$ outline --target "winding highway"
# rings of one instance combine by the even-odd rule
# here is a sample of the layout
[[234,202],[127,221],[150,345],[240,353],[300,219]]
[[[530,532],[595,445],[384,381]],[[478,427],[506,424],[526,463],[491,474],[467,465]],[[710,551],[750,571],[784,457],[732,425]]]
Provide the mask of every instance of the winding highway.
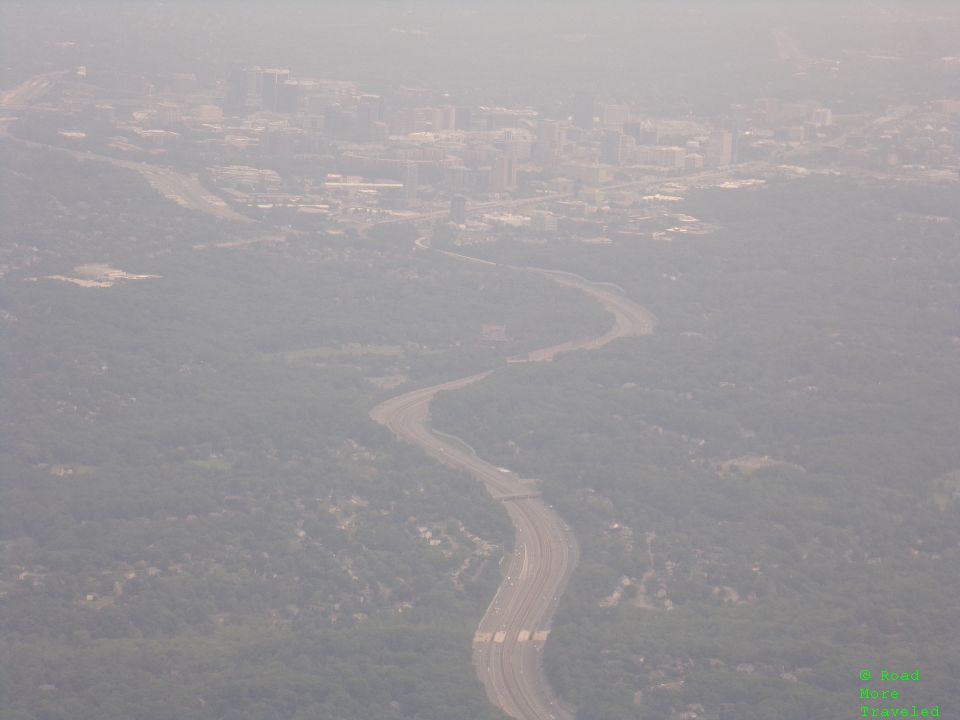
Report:
[[[533,484],[505,468],[496,467],[432,432],[428,427],[430,403],[439,392],[456,390],[486,379],[494,369],[466,377],[416,390],[385,401],[369,412],[372,418],[392,431],[398,438],[422,448],[429,456],[451,467],[467,472],[483,483],[493,498],[503,502],[515,529],[514,551],[509,559],[504,579],[478,626],[473,641],[473,664],[491,702],[516,720],[573,720],[576,710],[563,704],[553,693],[543,674],[541,657],[555,610],[580,555],[575,536],[562,518],[542,500]],[[599,301],[615,320],[612,326],[604,335],[569,342],[532,352],[510,360],[514,362],[552,361],[561,352],[598,348],[620,338],[652,333],[657,321],[651,313],[630,300],[609,284],[591,282],[575,274],[539,268],[507,266],[519,271],[538,274],[564,285],[577,288]],[[465,261],[491,265],[496,263],[446,251],[434,250]],[[416,243],[422,249],[431,249],[421,240]]]
[[[488,371],[409,392],[381,403],[370,411],[371,418],[389,428],[398,438],[422,448],[429,456],[451,467],[467,472],[483,483],[493,498],[503,503],[515,530],[514,548],[502,582],[476,630],[473,642],[473,664],[491,702],[516,720],[573,720],[576,710],[563,704],[553,693],[542,671],[542,652],[559,599],[565,589],[579,556],[577,541],[568,524],[541,499],[534,483],[485,461],[459,446],[446,441],[428,428],[430,404],[438,392],[457,390],[487,378],[494,370]],[[543,362],[569,351],[597,349],[619,338],[651,334],[658,320],[648,311],[625,297],[616,285],[592,282],[570,272],[508,265],[499,267],[541,276],[579,290],[599,301],[613,318],[612,327],[601,335],[573,340],[508,359],[512,362]],[[103,161],[138,172],[160,193],[181,205],[227,221],[253,223],[203,186],[196,178],[163,167],[75,150],[66,151],[82,161]],[[0,108],[10,109],[45,92],[52,79],[43,75],[0,97]],[[497,267],[497,263],[448,251],[433,249],[421,237],[416,244],[421,249],[441,253],[453,259]],[[567,196],[563,195],[485,204],[476,209],[515,207]],[[439,211],[397,221],[438,217],[447,214]],[[7,125],[0,121],[0,135],[7,135]],[[47,147],[31,141],[16,139],[26,145]]]

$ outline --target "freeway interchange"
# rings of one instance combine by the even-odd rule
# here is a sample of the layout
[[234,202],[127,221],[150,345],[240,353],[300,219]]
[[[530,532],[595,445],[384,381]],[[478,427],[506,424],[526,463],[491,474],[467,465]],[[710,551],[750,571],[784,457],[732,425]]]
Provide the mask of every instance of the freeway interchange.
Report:
[[[514,548],[503,580],[477,628],[473,642],[473,665],[492,703],[517,720],[573,720],[576,711],[557,699],[543,675],[542,652],[556,608],[580,554],[573,531],[527,482],[506,468],[498,468],[436,434],[428,428],[430,403],[437,393],[456,390],[486,379],[494,370],[411,391],[383,402],[371,410],[370,417],[393,432],[398,438],[422,448],[429,456],[453,468],[467,472],[485,485],[492,497],[504,504],[515,530]],[[615,319],[610,329],[601,336],[573,341],[530,352],[525,356],[509,359],[513,362],[550,361],[560,353],[583,349],[594,349],[620,338],[652,333],[657,321],[651,313],[622,295],[614,285],[591,282],[575,274],[530,267],[511,267],[515,270],[541,275],[566,286],[574,287],[598,300]],[[453,258],[490,265],[494,263],[451,252],[435,250]],[[421,238],[416,245],[422,249],[431,249]]]

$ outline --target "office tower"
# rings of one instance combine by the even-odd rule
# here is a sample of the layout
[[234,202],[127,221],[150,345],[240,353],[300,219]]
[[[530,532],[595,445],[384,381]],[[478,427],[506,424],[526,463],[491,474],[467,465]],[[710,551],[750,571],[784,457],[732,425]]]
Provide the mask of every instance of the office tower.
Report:
[[446,106],[443,108],[445,129],[451,131],[456,130],[456,108],[452,106]]
[[519,161],[528,161],[531,157],[531,143],[530,134],[525,131],[509,130],[504,132],[503,147],[505,154]]
[[601,125],[608,128],[614,128],[618,129],[623,127],[627,120],[629,115],[629,110],[627,106],[610,104],[602,104],[600,107],[600,117]]
[[248,106],[248,69],[241,65],[232,65],[229,69],[226,84],[226,91],[223,103],[224,111],[230,114],[240,115],[244,114]]
[[277,99],[276,110],[281,113],[294,114],[299,112],[301,108],[304,94],[302,85],[298,82],[294,81],[287,81],[278,86],[277,93]]
[[608,164],[615,165],[621,164],[623,157],[623,133],[618,130],[606,130],[603,135],[603,139],[601,147],[601,161]]
[[655,152],[658,160],[657,164],[664,167],[677,168],[681,168],[685,167],[687,150],[685,148],[674,146],[668,146],[664,147],[656,147]]
[[832,112],[829,108],[820,107],[812,110],[811,115],[811,120],[817,127],[827,127],[833,124]]
[[413,132],[426,132],[430,130],[430,125],[432,121],[432,113],[431,108],[426,107],[414,108],[414,128]]
[[179,124],[181,121],[181,109],[177,104],[171,103],[161,103],[156,106],[153,115],[153,124],[157,127],[167,127]]
[[362,131],[366,132],[374,122],[381,122],[383,113],[383,98],[377,95],[363,95],[358,98],[356,114],[358,127],[360,127]]
[[390,126],[392,133],[398,135],[404,135],[421,132],[428,130],[432,115],[429,108],[399,108],[391,119]]
[[463,130],[468,131],[472,130],[472,123],[473,121],[471,109],[466,107],[459,107],[455,109],[455,128],[458,130]]
[[456,130],[456,109],[451,106],[436,107],[431,109],[431,123],[433,132],[441,132]]
[[404,202],[407,207],[412,206],[417,200],[419,182],[418,179],[418,167],[416,163],[412,162],[408,162],[403,165],[402,174],[403,192]]
[[550,120],[541,120],[536,127],[534,147],[534,156],[540,162],[550,162],[557,159],[560,153],[560,149],[562,144],[562,130],[559,122]]
[[723,166],[731,164],[733,157],[733,134],[728,131],[719,131],[710,134],[707,146],[706,159],[706,164],[713,166]]
[[494,192],[508,192],[516,190],[518,186],[518,173],[519,169],[517,159],[508,155],[500,155],[495,159],[491,170],[490,183],[490,189]]
[[[226,85],[226,92],[223,104],[224,111],[230,114],[242,115],[262,106],[263,70],[258,66],[247,67],[240,64],[234,64],[229,68]],[[277,78],[274,74],[272,81]]]
[[261,67],[255,65],[247,70],[247,108],[259,108],[262,100],[262,87],[263,71]]
[[630,121],[624,124],[624,133],[635,140],[638,145],[654,145],[659,143],[659,130],[645,122],[639,121]]
[[774,138],[779,141],[790,143],[799,143],[803,142],[806,136],[806,128],[801,125],[793,125],[787,127],[777,128],[774,132]]
[[268,131],[265,136],[261,138],[261,146],[267,155],[283,158],[291,158],[296,151],[298,143],[303,139],[304,131],[286,128],[279,128]]
[[443,184],[452,191],[462,191],[467,185],[467,179],[470,171],[460,162],[456,164],[452,163],[444,163],[442,170],[443,172]]
[[444,111],[442,107],[434,107],[430,109],[431,111],[431,128],[432,132],[437,133],[442,132],[446,130],[445,123]]
[[377,143],[385,143],[389,136],[389,128],[387,124],[381,121],[375,121],[370,124],[368,140]]
[[278,109],[280,86],[290,80],[290,71],[286,69],[264,69],[262,73],[261,98],[261,106],[263,110],[275,111]]
[[530,217],[531,221],[530,226],[534,232],[548,234],[556,234],[558,230],[558,220],[557,216],[550,212],[546,211],[535,211],[530,211]]
[[323,115],[324,119],[323,125],[325,134],[332,139],[344,140],[350,137],[353,130],[353,123],[349,116],[339,104],[335,104],[326,108]]
[[573,124],[580,128],[588,130],[593,128],[596,105],[596,98],[594,94],[586,92],[577,92],[573,99],[572,116]]
[[749,119],[749,109],[744,105],[731,105],[731,112],[728,124],[720,127],[725,130],[728,129],[732,132],[731,163],[739,163],[741,140],[744,134],[744,128],[748,125]]
[[639,144],[643,144],[645,124],[639,121],[629,121],[624,124],[623,130],[625,134],[633,138]]
[[637,162],[642,165],[654,165],[662,167],[683,168],[686,163],[687,149],[675,146],[640,146],[636,148],[635,153]]
[[[374,124],[384,125],[381,121],[382,99],[375,95],[363,95],[358,98],[356,108],[356,119],[354,139],[365,142],[374,141]],[[385,140],[386,134],[381,132]]]
[[456,195],[451,198],[450,215],[451,222],[460,225],[464,225],[466,222],[466,210],[467,198],[461,195]]

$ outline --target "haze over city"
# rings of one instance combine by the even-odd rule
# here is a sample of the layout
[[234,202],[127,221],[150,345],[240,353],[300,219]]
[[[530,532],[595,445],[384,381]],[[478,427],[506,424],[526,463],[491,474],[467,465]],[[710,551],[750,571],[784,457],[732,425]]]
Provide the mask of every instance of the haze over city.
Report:
[[948,2],[363,2],[41,2],[0,4],[0,717],[11,720],[623,720],[831,720],[844,717],[951,717],[960,659],[960,7]]

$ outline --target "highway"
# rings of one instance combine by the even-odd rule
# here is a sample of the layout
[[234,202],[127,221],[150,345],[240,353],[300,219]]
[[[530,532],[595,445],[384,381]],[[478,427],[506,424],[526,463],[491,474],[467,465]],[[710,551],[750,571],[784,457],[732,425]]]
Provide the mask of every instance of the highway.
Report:
[[[484,484],[491,496],[504,504],[515,530],[514,551],[509,558],[503,580],[477,628],[473,642],[473,664],[491,702],[516,720],[573,720],[576,711],[555,697],[543,673],[541,657],[556,607],[580,556],[576,538],[564,520],[540,498],[535,488],[507,468],[498,468],[434,433],[428,428],[430,403],[439,392],[453,391],[484,380],[495,371],[489,370],[463,378],[415,390],[383,402],[370,411],[370,417],[392,431],[398,438],[417,446],[439,462],[468,473]],[[597,299],[614,318],[613,326],[601,336],[573,341],[531,352],[513,362],[551,361],[562,352],[600,347],[619,338],[652,333],[657,321],[650,312],[620,294],[613,285],[592,282],[574,274],[540,268],[507,266],[515,270],[541,275],[566,286],[574,287]],[[435,251],[465,261],[491,265],[497,264],[449,251]],[[421,238],[416,245],[422,249],[431,249]]]
[[7,108],[15,108],[28,105],[45,95],[57,81],[65,74],[61,72],[52,72],[33,77],[23,82],[5,93],[0,94],[0,106]]
[[[491,702],[516,720],[573,720],[575,711],[555,697],[544,676],[541,657],[557,605],[579,558],[576,537],[561,517],[541,499],[533,485],[505,468],[498,468],[435,434],[428,428],[430,403],[438,392],[453,391],[486,379],[494,370],[408,392],[379,404],[369,412],[371,417],[391,430],[398,438],[422,448],[429,456],[453,468],[467,472],[483,483],[493,498],[503,503],[515,530],[514,551],[507,560],[503,580],[479,624],[473,640],[473,664]],[[540,276],[581,291],[599,301],[614,318],[611,328],[598,337],[576,339],[509,359],[513,362],[545,362],[564,352],[601,348],[615,339],[652,333],[657,321],[653,315],[624,296],[617,287],[606,283],[595,283],[572,273],[533,267],[502,266],[512,270]],[[228,221],[253,223],[203,187],[197,179],[163,167],[85,152],[63,149],[78,159],[106,162],[139,172],[157,191],[182,205]],[[9,108],[45,92],[51,80],[45,77],[26,83],[0,98],[0,107]],[[559,193],[550,196],[480,204],[473,210],[506,209],[569,197],[571,193]],[[433,250],[422,237],[416,244],[421,249],[441,253],[455,260],[493,266],[497,263],[447,251]],[[400,221],[446,216],[446,211],[436,211]],[[48,147],[37,142],[16,139],[27,146]],[[0,121],[0,135],[7,135],[7,125]],[[625,183],[616,187],[626,187],[641,183]]]
[[185,208],[201,212],[222,220],[244,223],[253,223],[253,219],[238,212],[228,205],[223,199],[206,189],[197,178],[181,173],[167,167],[95,154],[90,152],[58,148],[80,160],[104,162],[138,172],[155,190],[168,199]]
[[205,188],[197,178],[176,171],[167,167],[134,161],[51,145],[12,136],[6,122],[0,122],[0,137],[8,138],[22,145],[29,147],[59,150],[81,161],[95,161],[107,163],[137,172],[160,194],[183,207],[201,212],[222,220],[244,223],[254,223],[253,219],[238,212],[231,207],[220,197]]
[[73,152],[74,156],[82,160],[95,160],[111,163],[140,173],[154,189],[167,198],[186,208],[205,213],[222,220],[244,223],[251,223],[255,220],[236,211],[220,197],[205,188],[197,178],[180,173],[170,168],[138,162],[130,161],[82,152]]

